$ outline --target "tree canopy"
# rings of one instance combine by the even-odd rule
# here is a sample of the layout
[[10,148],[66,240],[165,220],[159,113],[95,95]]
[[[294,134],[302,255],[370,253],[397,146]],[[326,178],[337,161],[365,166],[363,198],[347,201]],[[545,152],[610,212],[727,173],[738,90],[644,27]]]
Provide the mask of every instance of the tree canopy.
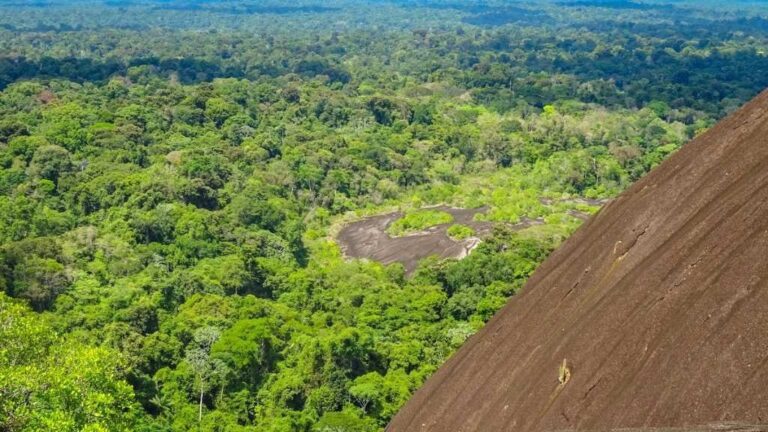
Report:
[[[320,5],[237,2],[62,2],[0,6],[0,209],[0,430],[361,432],[380,430],[423,381],[520,289],[539,263],[588,216],[688,141],[768,85],[765,12],[759,5],[737,10],[713,4],[635,7],[635,2],[543,2],[512,7],[505,2],[357,2],[337,0]],[[427,207],[438,204],[489,209],[477,217],[496,226],[464,260],[425,259],[411,276],[400,265],[345,259],[333,236],[351,219],[399,209],[406,215],[392,226],[393,235],[405,235],[439,224],[451,224],[450,235],[459,240],[474,236],[472,230]]]

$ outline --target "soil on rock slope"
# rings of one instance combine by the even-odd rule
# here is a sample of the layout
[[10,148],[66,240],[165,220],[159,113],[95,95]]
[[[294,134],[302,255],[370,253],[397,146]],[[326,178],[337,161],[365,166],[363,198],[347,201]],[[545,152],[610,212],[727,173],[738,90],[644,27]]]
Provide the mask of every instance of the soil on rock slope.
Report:
[[[768,91],[683,148],[590,219],[539,267],[522,291],[433,375],[391,422],[386,431],[530,431],[689,427],[732,421],[753,424],[768,424]],[[560,374],[564,358],[569,374]]]

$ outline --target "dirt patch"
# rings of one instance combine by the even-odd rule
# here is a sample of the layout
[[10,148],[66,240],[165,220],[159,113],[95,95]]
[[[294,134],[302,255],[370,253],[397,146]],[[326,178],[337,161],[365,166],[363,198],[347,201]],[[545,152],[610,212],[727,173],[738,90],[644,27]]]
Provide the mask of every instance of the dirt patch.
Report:
[[[430,378],[390,423],[387,432],[422,431],[529,431],[690,430],[719,430],[694,427],[720,421],[756,425],[768,422],[768,219],[768,91],[749,104],[685,146],[590,219],[538,268],[522,290]],[[566,359],[571,377],[563,384],[557,376]]]
[[[494,223],[473,220],[476,214],[486,212],[489,208],[465,209],[444,206],[436,206],[429,209],[446,212],[453,216],[453,222],[439,225],[420,232],[398,237],[391,237],[387,232],[388,226],[404,215],[401,211],[370,217],[350,223],[341,229],[336,239],[346,258],[365,258],[388,264],[395,262],[402,263],[408,275],[413,272],[421,259],[434,255],[443,258],[464,258],[492,231]],[[447,234],[447,229],[454,224],[461,224],[471,227],[475,233],[472,237],[459,241],[451,239]],[[513,226],[522,229],[542,222],[538,220],[527,219]]]

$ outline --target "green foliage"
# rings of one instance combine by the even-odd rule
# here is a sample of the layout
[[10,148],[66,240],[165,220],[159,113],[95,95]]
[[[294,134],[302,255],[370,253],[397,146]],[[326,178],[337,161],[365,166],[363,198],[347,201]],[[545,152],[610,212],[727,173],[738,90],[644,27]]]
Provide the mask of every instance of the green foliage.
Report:
[[[322,6],[226,5],[219,3],[150,2],[87,4],[75,0],[46,7],[19,4],[0,13],[0,134],[0,430],[315,431],[380,431],[423,381],[518,290],[541,261],[597,207],[597,199],[615,196],[693,137],[768,85],[767,29],[758,4],[727,12],[733,20],[721,20],[723,6],[670,7],[661,12],[529,3],[522,18],[497,5],[422,5],[326,2]],[[329,235],[353,214],[370,215],[396,208],[414,208],[390,226],[390,234],[403,235],[454,221],[449,214],[425,207],[440,203],[487,210],[476,218],[497,227],[462,261],[426,258],[413,275],[406,276],[402,265],[346,260]],[[448,234],[456,240],[476,235],[468,226],[450,225]]]
[[363,418],[353,410],[349,410],[341,412],[327,412],[320,418],[313,428],[313,432],[366,432],[377,429],[374,423]]
[[470,227],[465,225],[460,224],[456,224],[449,227],[447,231],[448,236],[454,240],[459,241],[469,238],[475,234],[474,230]]
[[55,145],[39,146],[35,151],[29,169],[30,175],[56,183],[60,177],[68,172],[72,169],[69,152],[63,148]]
[[15,296],[29,300],[32,306],[39,310],[50,307],[55,299],[67,286],[68,282],[63,265],[52,259],[36,257],[30,257],[15,266],[12,277],[13,283],[9,291]]
[[403,216],[392,223],[387,230],[391,235],[396,236],[406,235],[439,225],[453,222],[453,216],[447,212],[425,209],[406,212]]
[[238,321],[225,331],[212,347],[213,356],[223,359],[230,367],[234,371],[240,375],[247,385],[256,386],[277,360],[282,347],[282,342],[277,333],[277,326],[267,318],[258,319],[247,319]]
[[34,430],[80,431],[133,431],[140,425],[140,409],[134,398],[133,389],[124,379],[125,366],[118,354],[110,349],[83,345],[76,341],[59,339],[42,317],[32,313],[0,292],[0,339],[4,340],[0,352],[0,429],[11,431]]

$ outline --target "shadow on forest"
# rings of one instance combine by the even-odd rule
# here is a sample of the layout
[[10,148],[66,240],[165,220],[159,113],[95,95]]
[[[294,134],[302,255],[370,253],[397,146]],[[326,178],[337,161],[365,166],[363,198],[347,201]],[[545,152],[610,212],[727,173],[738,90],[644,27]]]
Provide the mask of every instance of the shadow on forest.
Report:
[[513,23],[520,25],[539,26],[537,25],[549,24],[555,22],[549,14],[539,11],[513,7],[497,8],[490,12],[482,13],[463,18],[462,22],[469,24],[481,26],[499,26]]
[[270,14],[285,15],[303,13],[317,13],[332,12],[340,10],[340,8],[317,5],[297,6],[270,6],[254,5],[250,4],[234,6],[220,7],[205,6],[199,3],[175,3],[153,7],[152,10],[159,10],[197,11],[238,15],[261,14]]
[[753,34],[757,32],[768,32],[768,19],[761,17],[713,20],[673,14],[670,18],[676,20],[675,25],[628,22],[598,21],[580,26],[592,31],[600,32],[611,31],[621,31],[637,35],[646,35],[658,37],[667,37],[676,36],[684,38],[696,38],[709,39],[716,37],[725,36],[730,33],[739,31]]
[[453,2],[439,3],[424,1],[404,1],[400,0],[391,2],[394,4],[405,8],[412,7],[442,10],[454,10],[465,13],[470,14],[462,19],[464,23],[481,26],[497,26],[514,23],[520,25],[540,25],[550,23],[554,21],[550,15],[540,10],[523,8],[512,6],[492,6],[481,3],[457,3]]
[[210,81],[216,78],[256,78],[260,76],[276,77],[288,73],[296,73],[306,77],[322,75],[328,76],[331,82],[347,83],[351,78],[349,72],[337,66],[319,61],[311,62],[303,61],[291,66],[280,68],[267,65],[250,66],[246,74],[246,65],[222,65],[195,58],[166,59],[152,58],[137,58],[124,62],[112,60],[101,62],[87,58],[62,58],[44,57],[38,60],[22,58],[0,58],[0,90],[17,80],[38,78],[43,79],[59,78],[77,82],[94,81],[104,81],[115,75],[126,75],[129,68],[139,66],[148,66],[147,74],[164,77],[174,72],[181,83],[187,84]]
[[669,11],[677,8],[673,5],[665,4],[638,3],[630,0],[577,0],[575,1],[561,1],[554,3],[559,6],[570,7],[595,7],[613,9],[638,10],[655,10],[653,9]]
[[33,1],[31,2],[0,2],[0,8],[43,8],[48,7],[54,5],[48,2],[42,1]]

